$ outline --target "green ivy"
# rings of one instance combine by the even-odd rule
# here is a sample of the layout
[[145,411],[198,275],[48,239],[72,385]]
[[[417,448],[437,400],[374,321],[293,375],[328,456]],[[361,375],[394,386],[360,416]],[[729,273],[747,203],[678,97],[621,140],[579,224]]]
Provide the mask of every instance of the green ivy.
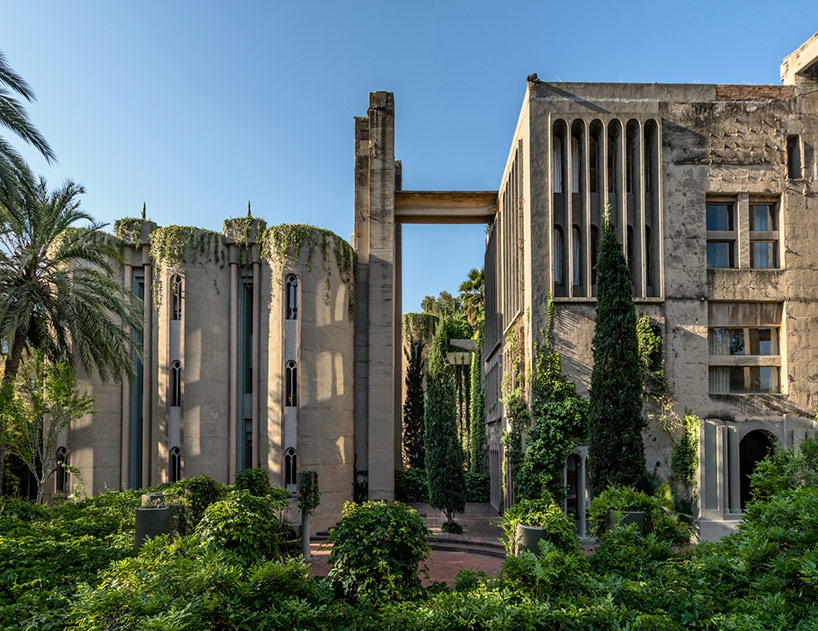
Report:
[[154,303],[158,309],[162,299],[162,280],[165,274],[173,274],[180,271],[182,262],[195,263],[200,261],[218,264],[226,262],[226,252],[222,235],[218,232],[187,226],[170,225],[154,229],[150,235],[150,255],[155,268],[153,281]]
[[330,255],[333,255],[340,278],[348,287],[349,318],[352,319],[354,314],[353,285],[355,253],[349,244],[329,230],[302,224],[283,224],[270,227],[259,238],[261,254],[268,260],[277,264],[280,269],[299,260],[302,254],[302,249],[306,248],[306,270],[311,273],[315,253],[320,250],[323,268],[326,278],[325,304],[329,304],[331,295],[331,276]]
[[119,219],[114,222],[114,235],[126,243],[131,244],[138,244],[141,236],[142,225],[146,222],[141,218],[128,217]]

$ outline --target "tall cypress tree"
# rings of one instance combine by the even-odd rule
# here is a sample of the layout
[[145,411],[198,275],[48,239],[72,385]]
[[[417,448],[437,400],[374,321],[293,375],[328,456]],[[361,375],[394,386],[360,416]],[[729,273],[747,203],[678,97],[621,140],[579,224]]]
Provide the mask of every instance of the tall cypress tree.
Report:
[[453,521],[456,514],[464,512],[466,496],[462,450],[458,436],[455,386],[451,366],[447,364],[446,353],[448,346],[445,321],[440,320],[432,344],[427,372],[425,415],[425,445],[426,451],[425,466],[431,507],[444,511],[447,521],[443,526],[445,532],[460,532],[462,528]]
[[422,342],[417,340],[410,340],[405,351],[407,362],[407,371],[405,380],[406,388],[406,396],[403,408],[403,453],[406,464],[411,468],[423,469],[425,457],[424,438],[424,406]]
[[635,315],[629,269],[614,228],[606,215],[597,269],[597,285],[598,289],[595,331],[593,341],[594,366],[592,372],[589,411],[589,465],[592,483],[597,494],[609,486],[633,486],[639,489],[647,488],[647,478],[642,431],[646,426],[642,413],[642,383]]

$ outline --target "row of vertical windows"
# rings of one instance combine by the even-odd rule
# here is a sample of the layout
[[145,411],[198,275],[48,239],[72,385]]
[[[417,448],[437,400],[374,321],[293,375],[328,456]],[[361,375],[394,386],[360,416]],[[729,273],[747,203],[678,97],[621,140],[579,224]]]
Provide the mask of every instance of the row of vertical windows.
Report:
[[[284,406],[289,407],[298,407],[298,368],[295,360],[290,359],[285,362],[285,381]],[[288,274],[285,280],[285,320],[297,320],[299,309],[298,277],[293,274]],[[297,488],[297,453],[295,448],[291,446],[284,450],[284,486],[289,490],[295,492]]]
[[660,164],[660,132],[658,123],[651,118],[643,122],[633,119],[626,122],[614,119],[608,121],[575,119],[571,120],[556,119],[550,129],[551,163],[550,173],[552,198],[552,278],[554,295],[560,297],[586,297],[595,295],[595,267],[603,209],[610,208],[610,220],[618,232],[627,257],[635,296],[660,296],[660,288],[656,282],[659,265],[659,211],[658,176]]

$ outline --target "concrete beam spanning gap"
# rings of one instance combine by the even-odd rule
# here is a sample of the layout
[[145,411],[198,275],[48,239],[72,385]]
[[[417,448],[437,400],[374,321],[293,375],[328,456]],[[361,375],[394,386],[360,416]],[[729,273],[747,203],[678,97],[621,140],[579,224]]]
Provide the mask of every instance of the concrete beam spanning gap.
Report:
[[495,218],[497,207],[497,191],[395,191],[395,222],[410,224],[490,224]]

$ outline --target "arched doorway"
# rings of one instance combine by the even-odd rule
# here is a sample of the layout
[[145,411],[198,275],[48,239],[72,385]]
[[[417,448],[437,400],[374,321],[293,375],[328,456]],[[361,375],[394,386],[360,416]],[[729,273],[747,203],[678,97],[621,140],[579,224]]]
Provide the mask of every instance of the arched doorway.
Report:
[[769,454],[774,453],[774,438],[769,432],[761,430],[755,430],[750,432],[741,439],[739,447],[740,493],[740,506],[743,511],[750,498],[750,476],[754,471],[758,463]]

